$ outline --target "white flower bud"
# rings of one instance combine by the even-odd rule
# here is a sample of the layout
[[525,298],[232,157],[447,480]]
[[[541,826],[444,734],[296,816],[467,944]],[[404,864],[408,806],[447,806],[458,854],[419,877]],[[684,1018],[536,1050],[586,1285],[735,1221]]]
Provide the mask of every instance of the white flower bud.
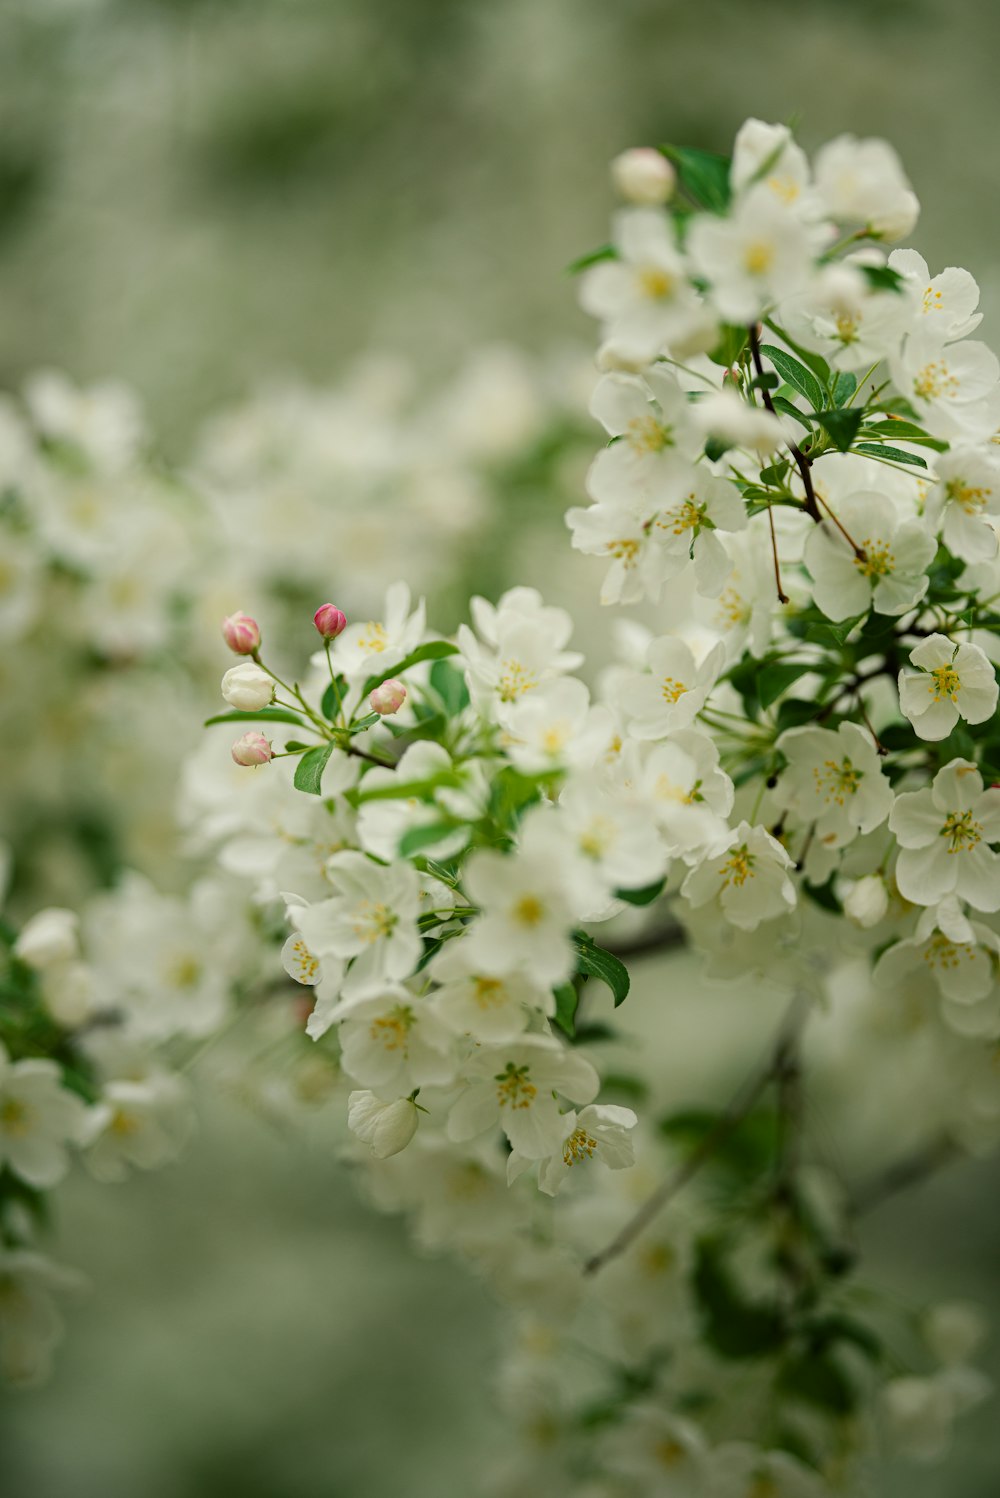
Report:
[[223,697],[231,705],[241,711],[256,711],[268,705],[274,696],[274,679],[261,667],[251,662],[247,662],[228,669],[223,677],[221,687]]
[[656,206],[666,203],[673,194],[676,183],[676,173],[670,162],[655,148],[632,148],[620,154],[611,162],[611,173],[614,186],[619,195],[629,203],[641,206]]
[[372,1091],[353,1091],[348,1098],[348,1126],[357,1137],[370,1145],[372,1154],[378,1158],[385,1159],[402,1151],[413,1138],[419,1122],[417,1105],[408,1097],[389,1103],[380,1100]]
[[381,715],[389,715],[398,711],[405,701],[407,696],[406,689],[403,683],[395,679],[390,678],[382,683],[371,692],[369,699],[372,710]]
[[271,761],[273,753],[271,744],[263,734],[257,731],[250,731],[233,744],[231,751],[232,758],[236,764],[245,767],[255,767]]
[[876,874],[863,877],[855,882],[843,899],[844,912],[854,924],[864,929],[877,925],[885,916],[888,910],[889,902],[888,890],[882,877]]
[[16,941],[14,949],[15,955],[28,966],[37,970],[43,970],[55,964],[67,961],[78,954],[78,916],[70,910],[52,907],[41,911],[29,919]]

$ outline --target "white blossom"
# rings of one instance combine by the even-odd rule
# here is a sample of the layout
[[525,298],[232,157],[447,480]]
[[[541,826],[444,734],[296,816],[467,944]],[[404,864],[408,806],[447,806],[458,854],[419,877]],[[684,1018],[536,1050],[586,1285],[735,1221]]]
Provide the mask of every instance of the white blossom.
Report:
[[901,670],[898,679],[900,706],[919,738],[930,742],[946,738],[961,719],[972,724],[984,722],[995,714],[998,698],[998,687],[994,667],[983,651],[974,644],[955,643],[945,635],[935,633],[930,635],[911,651],[909,659],[916,671]]
[[[833,506],[836,518],[851,537],[850,541],[829,517],[813,528],[806,542],[803,559],[814,581],[814,601],[827,617],[838,622],[874,609],[876,613],[897,616],[914,607],[924,597],[929,583],[925,570],[935,554],[935,541],[919,520],[901,521],[892,502],[874,491],[856,493]],[[858,556],[851,541],[863,554]]]
[[754,931],[760,923],[788,913],[796,904],[795,889],[789,876],[792,860],[781,844],[762,827],[742,821],[732,833],[724,849],[707,856],[687,874],[680,893],[695,909],[715,900],[726,920],[745,931]]
[[957,757],[936,773],[931,788],[898,795],[889,816],[889,825],[901,847],[896,867],[896,882],[903,897],[919,905],[932,905],[953,893],[976,909],[990,912],[1000,909],[1000,859],[991,844],[1000,842],[1000,788],[984,790],[982,777],[973,763]]
[[556,1094],[577,1103],[589,1103],[598,1092],[599,1078],[593,1066],[583,1056],[541,1036],[523,1036],[504,1045],[482,1047],[469,1060],[463,1071],[468,1085],[453,1106],[448,1117],[448,1137],[457,1142],[467,1141],[500,1124],[514,1150],[529,1160],[544,1159],[560,1147],[574,1125],[575,1115],[561,1111]]

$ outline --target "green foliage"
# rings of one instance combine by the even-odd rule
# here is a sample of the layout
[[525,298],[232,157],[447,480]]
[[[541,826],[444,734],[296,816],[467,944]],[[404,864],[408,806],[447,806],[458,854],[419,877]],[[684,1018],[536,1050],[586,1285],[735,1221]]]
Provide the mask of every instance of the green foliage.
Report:
[[298,727],[309,727],[306,721],[302,716],[283,708],[265,707],[254,711],[233,710],[213,716],[205,721],[203,727],[228,722],[280,722],[294,725]]
[[568,1037],[573,1038],[575,1034],[575,1017],[579,1002],[580,994],[574,983],[565,983],[553,989],[556,1002],[556,1010],[552,1020]]
[[305,753],[297,763],[294,774],[294,784],[297,789],[310,794],[321,795],[321,780],[323,772],[334,748],[332,742],[315,747]]
[[731,191],[729,178],[730,160],[726,157],[698,149],[663,145],[660,149],[677,170],[680,188],[695,207],[717,214],[725,214],[731,200]]
[[573,940],[577,955],[577,967],[579,972],[589,977],[595,977],[604,982],[613,994],[615,1008],[619,1007],[629,993],[630,981],[628,970],[618,957],[598,946],[585,932],[575,932]]
[[807,661],[771,661],[761,665],[756,678],[757,695],[761,709],[766,710],[792,685],[804,675],[818,670],[818,663]]
[[777,1304],[755,1301],[746,1296],[729,1269],[723,1239],[707,1237],[698,1242],[694,1281],[705,1338],[714,1351],[729,1359],[761,1358],[777,1352],[785,1342],[787,1329]]
[[863,410],[851,407],[834,408],[817,412],[818,416],[823,428],[838,451],[845,452],[851,448],[863,419]]
[[445,658],[434,662],[429,675],[430,687],[436,694],[448,716],[455,716],[469,705],[469,693],[463,673]]
[[362,696],[367,696],[386,680],[401,675],[414,666],[429,660],[438,660],[459,653],[456,645],[443,640],[428,642],[418,647],[401,661],[368,678],[362,688]]
[[338,674],[332,682],[325,689],[321,703],[322,716],[332,723],[339,715],[342,704],[346,696],[348,684],[344,676]]
[[641,907],[647,906],[657,899],[665,887],[666,879],[664,878],[656,882],[638,889],[625,890],[621,889],[615,891],[615,897],[631,905]]
[[576,275],[596,264],[617,259],[617,252],[612,244],[606,244],[582,255],[570,263],[566,268],[566,274]]
[[863,453],[892,462],[905,464],[923,469],[927,468],[927,462],[919,455],[887,445],[863,442],[859,442],[855,447],[855,451]]
[[812,410],[819,412],[826,403],[825,393],[814,373],[801,362],[784,351],[770,344],[766,344],[761,346],[761,351],[774,365],[784,380],[806,398]]
[[731,368],[738,364],[748,345],[749,333],[745,326],[727,324],[722,327],[719,341],[708,356],[713,362],[726,368]]

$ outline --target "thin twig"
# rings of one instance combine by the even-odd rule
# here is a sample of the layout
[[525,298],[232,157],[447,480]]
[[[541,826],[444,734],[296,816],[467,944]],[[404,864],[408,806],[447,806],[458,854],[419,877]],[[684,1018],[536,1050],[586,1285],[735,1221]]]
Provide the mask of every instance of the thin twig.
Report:
[[786,1012],[765,1062],[746,1078],[714,1126],[686,1160],[668,1175],[605,1248],[590,1258],[584,1266],[584,1273],[593,1274],[627,1250],[635,1240],[717,1151],[753,1109],[769,1086],[787,1070],[794,1045],[811,1002],[811,995],[799,990]]
[[780,604],[787,604],[789,600],[783,589],[781,577],[775,525],[773,514],[773,506],[768,503],[767,510],[769,523],[777,597]]
[[866,1214],[897,1194],[921,1183],[935,1174],[942,1168],[958,1159],[962,1153],[957,1145],[946,1135],[930,1142],[887,1168],[882,1174],[855,1190],[851,1198],[851,1208],[855,1216]]

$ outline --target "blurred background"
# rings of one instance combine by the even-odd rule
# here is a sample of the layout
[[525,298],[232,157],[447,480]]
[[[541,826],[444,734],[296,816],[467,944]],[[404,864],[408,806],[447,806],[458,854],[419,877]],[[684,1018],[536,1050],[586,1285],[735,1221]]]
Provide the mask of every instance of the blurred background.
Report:
[[[0,0],[0,386],[12,392],[39,366],[59,367],[84,384],[114,376],[139,391],[158,450],[179,465],[203,450],[206,425],[275,379],[333,387],[375,355],[422,387],[458,381],[485,344],[526,365],[515,428],[531,435],[531,399],[545,404],[530,463],[476,471],[492,505],[442,581],[441,628],[453,624],[458,597],[529,579],[560,601],[593,597],[593,572],[570,553],[560,521],[587,459],[584,367],[593,341],[564,267],[607,236],[609,158],[628,145],[668,140],[725,150],[746,115],[796,121],[807,149],[842,131],[886,135],[898,146],[924,209],[917,240],[934,270],[958,257],[983,287],[986,337],[995,341],[1000,313],[1000,212],[995,65],[1000,13],[976,0],[616,0],[103,0]],[[489,1384],[497,1315],[482,1292],[447,1264],[414,1258],[402,1226],[359,1205],[316,1128],[308,1139],[228,1100],[210,1099],[199,1138],[180,1165],[114,1190],[78,1180],[64,1193],[53,1251],[89,1272],[95,1292],[77,1309],[50,1388],[0,1402],[0,1489],[6,1498],[216,1498],[395,1498],[470,1493],[503,1436]],[[985,1300],[1000,1324],[997,1166],[971,1163],[881,1208],[868,1223],[873,1278],[916,1302],[946,1295]],[[961,1448],[949,1472],[885,1471],[877,1489],[888,1498],[996,1498],[1000,1477],[994,1409],[961,1425]],[[690,982],[690,1036],[716,1045]],[[495,421],[489,376],[467,420]],[[560,466],[554,483],[544,439],[556,428]],[[735,1039],[716,1067],[741,1069]],[[45,874],[59,885],[59,844]]]

